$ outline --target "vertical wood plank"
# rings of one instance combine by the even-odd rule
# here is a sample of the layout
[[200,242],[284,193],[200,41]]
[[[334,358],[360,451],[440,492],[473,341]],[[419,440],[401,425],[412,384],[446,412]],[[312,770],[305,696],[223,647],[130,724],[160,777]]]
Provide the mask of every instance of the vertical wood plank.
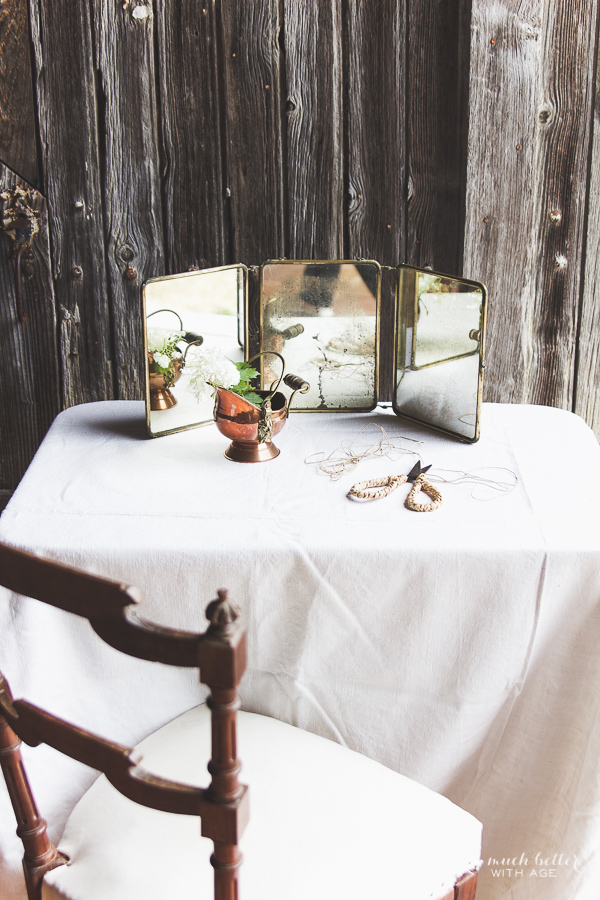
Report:
[[346,252],[348,258],[373,258],[383,264],[396,265],[403,260],[406,229],[405,204],[405,71],[406,35],[405,6],[393,0],[383,0],[377,4],[376,14],[373,6],[356,0],[348,0],[346,9],[345,42],[347,91],[348,233]]
[[600,47],[596,46],[596,76],[593,115],[593,136],[590,174],[588,186],[589,204],[585,235],[585,264],[582,290],[581,309],[577,346],[574,405],[573,410],[583,417],[600,439],[600,302],[598,295],[600,280],[600,68],[599,61]]
[[[485,398],[489,400],[535,403],[571,408],[584,219],[595,35],[597,0],[575,0],[567,5],[556,0],[529,0],[516,5],[508,0],[492,4],[473,0],[470,95],[471,99],[466,203],[465,274],[487,282],[490,296]],[[561,221],[553,222],[549,213],[557,210]]]
[[161,126],[162,130],[165,186],[164,198],[167,254],[167,269],[169,273],[185,271],[191,266],[206,267],[220,265],[230,261],[224,229],[224,209],[222,155],[217,68],[217,34],[215,0],[182,0],[182,3],[156,3]]
[[36,89],[38,97],[40,140],[48,204],[53,276],[58,308],[62,371],[62,402],[64,406],[113,397],[112,343],[109,326],[109,306],[103,231],[103,224],[94,58],[89,5],[68,0],[38,0],[30,0],[30,12],[36,71]]
[[[58,361],[54,294],[50,266],[47,213],[44,199],[38,192],[33,207],[39,216],[40,230],[33,240],[33,260],[25,265],[22,281],[24,309],[30,320],[21,324],[17,318],[14,260],[10,258],[13,243],[0,232],[0,382],[2,386],[0,393],[0,492],[13,490],[24,473],[52,421],[60,410]],[[0,163],[0,185],[12,189],[22,180]]]
[[[376,8],[359,0],[348,0],[345,10],[344,39],[346,91],[346,147],[348,174],[347,228],[345,254],[349,258],[372,258],[385,265],[394,266],[405,260],[406,232],[406,155],[405,122],[406,22],[405,5],[389,0],[378,3]],[[380,332],[380,399],[387,400],[391,397],[393,375],[394,279],[391,273],[383,270]]]
[[450,0],[444,3],[432,3],[428,0],[413,0],[408,4],[407,41],[407,112],[406,135],[408,162],[408,197],[406,253],[403,262],[457,275],[461,274],[464,230],[464,191],[466,175],[470,26],[470,0]]
[[0,6],[0,109],[0,160],[33,186],[37,184],[37,154],[32,79],[27,2],[23,0],[5,0]]
[[249,3],[244,0],[230,0],[220,6],[222,36],[224,83],[223,99],[226,135],[226,184],[230,199],[230,255],[232,260],[250,265],[259,264],[269,258],[276,258],[288,255],[286,247],[282,156],[279,39],[279,5],[277,0],[263,0],[259,3]]
[[284,162],[286,170],[289,239],[288,256],[293,259],[335,259],[343,257],[344,216],[342,37],[340,0],[330,0],[316,4],[300,4],[293,0],[284,0],[284,33],[286,89],[285,103],[286,121]]
[[138,399],[143,396],[144,368],[140,302],[141,285],[148,278],[164,274],[163,232],[154,61],[154,19],[150,5],[99,0],[93,4],[96,59],[98,78],[100,129],[100,155],[103,161],[104,182],[103,187],[108,280],[110,289],[116,392],[117,399]]

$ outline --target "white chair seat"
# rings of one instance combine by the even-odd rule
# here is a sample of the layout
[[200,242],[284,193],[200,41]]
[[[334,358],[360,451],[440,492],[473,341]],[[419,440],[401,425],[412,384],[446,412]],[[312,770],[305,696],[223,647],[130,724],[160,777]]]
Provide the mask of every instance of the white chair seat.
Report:
[[[479,865],[482,826],[475,818],[440,795],[347,748],[268,717],[243,712],[238,715],[238,744],[242,767],[241,781],[250,785],[250,821],[241,842],[244,859],[240,872],[240,900],[318,900],[342,896],[347,900],[392,897],[428,900],[445,896],[459,877]],[[213,872],[209,862],[213,842],[199,836],[199,819],[146,809],[119,795],[102,775],[86,793],[69,818],[60,847],[73,862],[46,874],[42,894],[43,900],[196,900],[212,898]],[[206,762],[210,757],[210,713],[204,704],[169,723],[140,744],[144,768],[156,774],[198,785],[208,785]]]

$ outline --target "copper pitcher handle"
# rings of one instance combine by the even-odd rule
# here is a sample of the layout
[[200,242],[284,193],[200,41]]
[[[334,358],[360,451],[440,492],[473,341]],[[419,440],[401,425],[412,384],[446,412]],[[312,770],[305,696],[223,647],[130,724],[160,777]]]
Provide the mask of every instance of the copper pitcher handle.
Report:
[[255,360],[260,358],[264,355],[268,354],[277,356],[281,362],[282,368],[281,374],[278,380],[274,381],[269,387],[268,391],[269,391],[268,395],[265,399],[271,399],[277,391],[283,379],[285,368],[285,361],[282,355],[275,351],[269,350],[265,350],[256,354],[247,361],[248,366]]
[[310,384],[299,376],[290,373],[283,378],[284,384],[291,388],[293,392],[290,397],[287,404],[287,413],[289,414],[291,405],[297,392],[306,393],[310,388]]

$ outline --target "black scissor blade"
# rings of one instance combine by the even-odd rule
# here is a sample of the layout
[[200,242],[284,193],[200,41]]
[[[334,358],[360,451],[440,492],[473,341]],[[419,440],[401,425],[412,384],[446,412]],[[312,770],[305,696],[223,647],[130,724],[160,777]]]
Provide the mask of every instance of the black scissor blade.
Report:
[[423,474],[430,469],[432,464],[422,467],[420,462],[418,461],[410,472],[407,477],[407,481],[410,483],[414,483],[419,475]]

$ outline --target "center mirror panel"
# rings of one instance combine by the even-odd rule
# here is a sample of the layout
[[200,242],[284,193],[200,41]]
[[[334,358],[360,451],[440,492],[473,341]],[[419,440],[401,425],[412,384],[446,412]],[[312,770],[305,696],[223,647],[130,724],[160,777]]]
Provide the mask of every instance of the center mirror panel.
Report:
[[[310,390],[296,399],[295,409],[307,411],[370,411],[376,407],[378,390],[379,317],[381,269],[376,261],[269,261],[261,267],[260,292],[260,351],[277,351],[283,356],[287,373],[299,376],[310,384]],[[262,384],[268,384],[280,375],[275,363],[269,365],[268,356],[263,363]]]
[[233,362],[241,362],[244,358],[242,345],[245,339],[244,317],[239,314],[245,310],[247,287],[247,268],[239,265],[190,272],[152,279],[143,285],[142,298],[144,330],[144,350],[146,361],[146,416],[148,431],[152,437],[213,423],[214,393],[198,377],[197,363],[217,349]]
[[480,283],[401,265],[398,270],[396,314],[394,412],[468,442],[474,442],[479,438],[487,289]]

